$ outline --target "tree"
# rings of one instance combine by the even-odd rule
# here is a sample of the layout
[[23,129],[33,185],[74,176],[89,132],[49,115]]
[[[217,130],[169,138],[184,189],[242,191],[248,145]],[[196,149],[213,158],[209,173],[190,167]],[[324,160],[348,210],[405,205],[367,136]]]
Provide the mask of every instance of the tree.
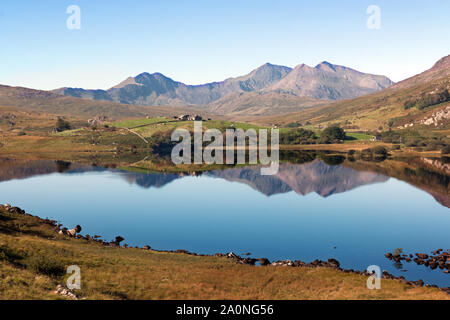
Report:
[[315,139],[316,139],[315,135],[313,131],[301,128],[297,129],[292,129],[286,132],[282,132],[280,135],[280,144],[284,144],[288,145],[293,144],[311,144],[315,143]]
[[441,150],[442,154],[450,154],[450,146],[446,145],[448,146],[444,146]]
[[394,124],[394,121],[391,119],[390,119],[387,124],[387,125],[389,129],[389,131],[391,131]]
[[56,124],[56,129],[59,131],[70,130],[71,128],[71,127],[70,123],[66,121],[62,118],[58,118]]
[[338,126],[330,126],[325,129],[322,133],[321,137],[323,141],[338,142],[345,140],[346,136],[346,134],[344,130]]

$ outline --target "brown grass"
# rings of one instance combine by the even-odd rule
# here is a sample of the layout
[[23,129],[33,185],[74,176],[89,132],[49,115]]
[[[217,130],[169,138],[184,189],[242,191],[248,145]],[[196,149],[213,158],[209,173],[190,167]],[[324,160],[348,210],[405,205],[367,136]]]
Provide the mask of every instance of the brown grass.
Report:
[[[450,296],[436,289],[412,287],[393,280],[382,280],[382,290],[372,290],[366,288],[366,277],[360,275],[343,273],[337,270],[324,268],[260,267],[239,265],[226,258],[196,256],[184,254],[107,247],[92,241],[70,239],[56,234],[49,225],[44,225],[38,218],[11,214],[0,210],[0,245],[22,256],[42,255],[51,259],[57,259],[66,265],[76,264],[81,267],[82,290],[76,292],[81,298],[92,299],[449,299]],[[38,274],[22,266],[20,261],[0,261],[0,299],[57,299],[62,297],[54,293],[57,284],[64,284],[64,278],[54,278]]]

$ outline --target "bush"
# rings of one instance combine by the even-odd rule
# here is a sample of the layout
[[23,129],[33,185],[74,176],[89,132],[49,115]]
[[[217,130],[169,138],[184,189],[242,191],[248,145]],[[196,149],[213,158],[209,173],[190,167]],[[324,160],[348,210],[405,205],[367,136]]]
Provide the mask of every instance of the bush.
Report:
[[148,140],[150,145],[152,149],[152,153],[161,157],[169,157],[171,154],[173,147],[179,142],[175,142],[171,140],[171,136],[172,132],[168,131],[164,132],[157,132],[151,136]]
[[426,151],[431,151],[438,150],[440,149],[440,145],[439,147],[438,143],[434,142],[430,142],[426,144],[428,145],[423,149]]
[[401,148],[401,146],[397,144],[398,145],[393,145],[391,148],[391,150],[400,150]]
[[408,137],[405,143],[406,148],[407,147],[416,147],[421,146],[421,140],[418,138],[412,137]]
[[448,145],[446,146],[444,146],[441,150],[442,154],[450,154],[450,146]]
[[290,123],[286,125],[286,128],[297,128],[302,126],[301,123],[297,122],[292,122],[294,123]]
[[431,106],[450,101],[450,94],[447,88],[441,88],[439,91],[432,94],[423,94],[419,97],[415,99],[406,101],[404,104],[404,109],[409,109],[415,107],[416,107],[420,110],[422,110]]
[[361,151],[361,157],[366,160],[370,160],[373,159],[377,161],[386,159],[388,153],[386,148],[381,146],[375,146],[377,147],[365,149]]
[[414,107],[416,103],[417,102],[409,100],[405,102],[404,105],[404,109],[406,110]]
[[354,156],[356,152],[356,151],[352,149],[348,151],[348,155],[350,156]]
[[287,144],[285,145],[294,144],[312,144],[316,143],[316,137],[314,132],[313,131],[300,128],[301,129],[290,130],[287,132],[280,133],[280,144]]
[[371,149],[371,150],[374,155],[382,155],[386,156],[388,153],[386,148],[382,146],[377,146]]
[[19,260],[22,259],[22,256],[18,253],[14,251],[7,246],[6,245],[2,245],[1,247],[0,245],[0,261],[6,261],[12,263],[16,263],[18,259]]
[[31,256],[26,258],[24,263],[26,268],[36,273],[42,274],[53,277],[57,277],[61,276],[66,273],[65,266],[62,262],[40,255],[38,256]]
[[383,141],[387,143],[401,143],[402,141],[402,136],[399,132],[393,131],[391,131],[381,132],[382,140]]
[[61,131],[70,130],[71,128],[71,127],[70,123],[59,117],[56,123],[56,129],[57,131]]

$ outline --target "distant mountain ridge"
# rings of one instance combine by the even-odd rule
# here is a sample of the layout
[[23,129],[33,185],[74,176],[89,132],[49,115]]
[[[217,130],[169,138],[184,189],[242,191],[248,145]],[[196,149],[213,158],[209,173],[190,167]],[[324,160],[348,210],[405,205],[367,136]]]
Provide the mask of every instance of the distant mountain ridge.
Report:
[[[135,77],[130,77],[119,84],[107,90],[87,90],[79,88],[61,88],[52,91],[58,94],[95,100],[103,100],[125,104],[161,106],[165,105],[180,106],[210,106],[221,114],[240,107],[247,108],[256,107],[260,102],[255,93],[260,96],[268,94],[282,108],[286,107],[291,111],[292,106],[298,107],[311,106],[311,100],[336,100],[351,98],[381,90],[395,84],[388,77],[367,74],[345,67],[324,62],[313,68],[302,64],[293,69],[288,67],[266,63],[248,74],[240,77],[230,78],[220,82],[214,82],[201,85],[188,85],[171,79],[160,73],[142,73]],[[222,105],[228,106],[221,110]],[[244,99],[245,105],[241,104]]]
[[[384,90],[352,99],[329,102],[320,106],[278,116],[269,116],[258,119],[260,124],[276,123],[281,125],[291,123],[295,121],[308,122],[318,126],[326,126],[332,124],[339,124],[345,128],[356,130],[362,129],[377,130],[390,128],[399,129],[419,127],[424,125],[431,129],[440,128],[444,129],[450,126],[450,118],[447,113],[450,103],[448,96],[450,89],[450,54],[438,60],[430,69],[397,83]],[[416,105],[421,101],[422,106]],[[280,81],[285,81],[289,76]]]
[[382,90],[394,84],[388,77],[363,73],[344,66],[334,65],[325,61],[313,68],[304,64],[298,66],[284,78],[272,86],[269,90],[276,90],[288,93],[292,93],[298,96],[307,97],[317,99],[339,100],[352,98]]
[[247,92],[256,91],[268,87],[281,79],[289,73],[292,69],[287,67],[274,65],[267,63],[244,76],[234,78],[230,78],[220,82],[216,82],[199,85],[188,85],[173,80],[160,73],[142,73],[135,77],[128,78],[124,81],[108,90],[88,90],[77,88],[64,88],[53,90],[54,93],[96,100],[104,100],[128,104],[143,105],[205,105],[219,99],[232,92]]

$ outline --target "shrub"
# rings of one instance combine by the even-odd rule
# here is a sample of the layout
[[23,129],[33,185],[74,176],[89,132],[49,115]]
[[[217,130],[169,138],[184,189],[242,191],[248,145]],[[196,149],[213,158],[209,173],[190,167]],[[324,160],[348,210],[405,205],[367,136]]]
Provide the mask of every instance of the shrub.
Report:
[[301,127],[301,124],[298,122],[292,122],[294,123],[290,123],[285,126],[288,128],[294,128]]
[[439,150],[439,145],[435,142],[429,142],[431,143],[427,143],[427,146],[423,149],[426,151],[430,151]]
[[434,93],[430,94],[423,94],[419,97],[412,100],[409,100],[404,103],[404,109],[409,109],[413,107],[417,107],[420,111],[431,106],[450,101],[450,94],[447,88],[441,88],[440,90]]
[[387,155],[388,153],[386,148],[382,146],[377,146],[371,149],[371,150],[374,155]]
[[356,151],[352,149],[348,151],[348,155],[350,156],[354,156],[356,152]]
[[398,145],[393,145],[391,148],[391,150],[400,150],[401,148],[401,146],[397,144]]
[[31,256],[26,258],[24,262],[26,268],[36,273],[38,273],[53,277],[57,277],[62,276],[65,272],[65,265],[61,262],[42,255],[37,256]]
[[56,124],[56,129],[59,131],[63,131],[72,129],[70,123],[61,118],[58,118]]
[[171,139],[171,133],[172,132],[168,131],[166,132],[157,132],[151,136],[152,137],[148,139],[149,141],[149,145],[150,145],[152,149],[152,153],[157,155],[161,157],[166,157],[170,156],[173,148],[177,143],[178,142],[173,142]]
[[319,143],[322,144],[330,144],[334,142],[330,137],[326,136],[321,136],[319,140]]
[[408,147],[415,147],[419,146],[421,142],[420,143],[420,139],[416,138],[408,138],[405,143],[405,146]]
[[298,128],[300,129],[289,130],[288,132],[280,133],[280,144],[287,144],[285,145],[294,144],[314,144],[316,141],[316,137],[314,132],[310,130],[302,129],[304,128]]
[[444,146],[441,150],[442,154],[450,154],[450,146],[448,145]]
[[409,100],[405,102],[404,105],[404,109],[406,110],[414,107],[416,103],[414,102],[416,101]]
[[386,159],[388,153],[386,148],[381,146],[375,146],[377,147],[365,149],[361,151],[361,157],[366,160],[370,160],[373,159],[377,161]]
[[400,133],[399,132],[391,131],[387,131],[382,133],[381,132],[382,140],[383,141],[387,143],[401,143],[402,141],[402,137]]
[[12,263],[16,263],[18,259],[19,260],[22,259],[22,256],[18,253],[14,251],[7,246],[5,245],[1,245],[0,248],[0,261],[6,261]]

